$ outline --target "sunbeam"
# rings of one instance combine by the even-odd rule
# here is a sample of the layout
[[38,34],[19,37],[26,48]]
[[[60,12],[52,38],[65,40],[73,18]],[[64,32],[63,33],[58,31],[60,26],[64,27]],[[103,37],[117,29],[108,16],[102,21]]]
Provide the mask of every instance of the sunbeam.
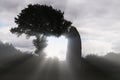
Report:
[[58,38],[56,37],[48,37],[48,46],[46,47],[44,51],[45,51],[47,59],[48,58],[55,58],[56,57],[60,60],[64,61],[66,58],[67,42],[68,40],[63,36],[62,36]]

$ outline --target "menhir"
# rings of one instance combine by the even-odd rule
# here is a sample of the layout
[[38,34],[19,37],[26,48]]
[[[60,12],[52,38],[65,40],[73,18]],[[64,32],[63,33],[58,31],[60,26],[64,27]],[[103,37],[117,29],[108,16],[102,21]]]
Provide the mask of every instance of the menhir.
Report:
[[75,27],[71,27],[65,35],[68,39],[67,51],[66,60],[69,62],[74,64],[79,62],[81,58],[82,49],[81,44],[81,38],[79,34],[79,33]]

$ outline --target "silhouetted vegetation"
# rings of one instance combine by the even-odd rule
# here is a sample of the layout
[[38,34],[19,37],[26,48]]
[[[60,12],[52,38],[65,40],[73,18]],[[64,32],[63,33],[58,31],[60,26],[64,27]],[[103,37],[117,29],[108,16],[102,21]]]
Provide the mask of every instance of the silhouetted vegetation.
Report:
[[20,57],[20,56],[28,54],[33,54],[30,52],[22,52],[14,47],[13,45],[8,43],[4,43],[0,41],[0,60],[6,59],[7,62],[7,58],[11,58],[9,57],[13,58],[16,57]]
[[97,67],[105,73],[110,76],[112,80],[120,80],[120,54],[118,53],[111,52],[109,53],[108,54],[104,56],[90,55],[87,56],[86,59],[88,62]]
[[[43,5],[36,4],[32,5],[30,3],[27,8],[23,9],[20,14],[16,17],[15,18],[15,23],[19,26],[12,28],[11,27],[11,32],[18,35],[19,36],[24,33],[25,35],[26,33],[27,37],[34,36],[36,37],[36,40],[33,41],[34,45],[37,49],[35,52],[37,53],[41,50],[46,46],[46,41],[44,41],[43,40],[45,40],[45,35],[46,36],[50,36],[51,35],[59,37],[61,35],[66,31],[67,31],[69,27],[70,27],[72,23],[71,22],[66,20],[65,18],[64,20],[64,13],[59,10],[55,9],[51,6]],[[44,37],[42,37],[43,35]],[[41,40],[42,40],[41,42],[40,40]],[[37,41],[38,43],[36,43]],[[39,44],[39,47],[38,45]]]
[[2,43],[0,40],[0,54],[1,58],[3,56],[15,55],[16,54],[23,53],[18,50],[16,49],[15,48],[12,44],[6,43]]

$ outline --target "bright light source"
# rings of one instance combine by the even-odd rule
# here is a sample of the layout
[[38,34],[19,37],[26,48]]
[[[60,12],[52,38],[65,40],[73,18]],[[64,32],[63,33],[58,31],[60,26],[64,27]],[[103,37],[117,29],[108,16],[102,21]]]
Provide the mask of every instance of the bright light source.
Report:
[[48,37],[48,45],[45,49],[44,52],[46,53],[46,57],[49,58],[55,58],[56,57],[60,60],[64,61],[66,58],[67,42],[69,41],[63,36],[62,36],[58,38],[56,37]]

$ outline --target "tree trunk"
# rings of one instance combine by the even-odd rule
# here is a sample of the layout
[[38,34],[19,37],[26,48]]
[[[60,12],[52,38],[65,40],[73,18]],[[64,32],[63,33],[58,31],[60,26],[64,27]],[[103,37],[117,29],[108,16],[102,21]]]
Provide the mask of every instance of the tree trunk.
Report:
[[46,40],[46,36],[37,34],[36,37],[37,38],[33,40],[33,43],[36,48],[35,53],[37,54],[41,54],[43,50],[47,45]]

